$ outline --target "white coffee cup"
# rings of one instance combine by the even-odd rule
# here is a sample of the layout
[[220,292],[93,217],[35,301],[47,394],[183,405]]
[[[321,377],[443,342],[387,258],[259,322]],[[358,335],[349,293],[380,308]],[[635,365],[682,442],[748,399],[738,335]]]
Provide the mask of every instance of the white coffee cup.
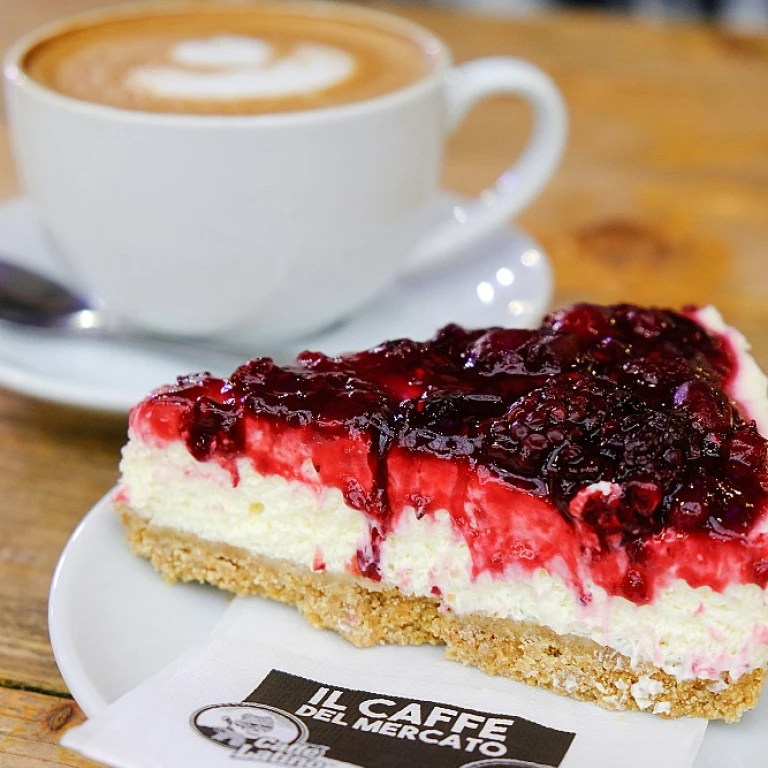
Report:
[[[8,112],[16,161],[22,181],[76,285],[99,300],[118,321],[152,332],[186,336],[246,338],[254,342],[274,342],[315,331],[355,312],[397,277],[453,257],[503,225],[537,195],[556,169],[564,147],[567,121],[563,101],[549,77],[529,62],[511,58],[487,58],[452,67],[446,45],[425,29],[397,17],[374,10],[288,1],[303,13],[335,11],[401,31],[428,46],[435,65],[415,83],[377,98],[309,111],[233,116],[149,113],[84,101],[60,94],[28,76],[21,63],[32,46],[72,24],[146,12],[158,4],[126,6],[85,15],[40,29],[17,43],[6,56],[5,72]],[[426,213],[437,192],[445,138],[479,99],[496,94],[515,94],[529,101],[536,116],[528,145],[491,191],[457,211],[450,221],[426,224]]]

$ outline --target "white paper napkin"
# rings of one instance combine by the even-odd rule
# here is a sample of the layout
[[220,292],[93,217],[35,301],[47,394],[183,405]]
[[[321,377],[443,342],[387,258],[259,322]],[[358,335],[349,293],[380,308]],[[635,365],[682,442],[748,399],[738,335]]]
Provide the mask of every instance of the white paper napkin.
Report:
[[65,734],[61,744],[116,768],[229,768],[240,763],[325,768],[333,766],[476,768],[536,768],[559,765],[563,768],[691,768],[704,735],[707,721],[695,719],[666,720],[641,713],[612,713],[444,660],[441,648],[384,646],[358,650],[333,633],[314,630],[291,608],[255,598],[235,599],[205,645],[194,648],[89,721]]

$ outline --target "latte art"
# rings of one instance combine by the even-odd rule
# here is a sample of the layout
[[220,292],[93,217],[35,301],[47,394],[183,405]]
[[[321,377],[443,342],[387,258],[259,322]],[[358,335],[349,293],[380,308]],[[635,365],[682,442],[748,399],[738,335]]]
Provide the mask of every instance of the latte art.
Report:
[[195,3],[188,6],[145,5],[122,15],[64,28],[30,48],[22,64],[25,71],[34,80],[66,96],[123,109],[162,113],[229,114],[253,114],[313,110],[375,98],[411,85],[432,71],[439,54],[428,40],[393,25],[340,6],[262,2],[250,4]]
[[126,73],[126,84],[129,88],[151,92],[155,96],[185,99],[248,99],[291,96],[310,93],[331,87],[349,78],[355,72],[356,62],[350,54],[331,46],[309,42],[297,43],[286,55],[280,55],[270,43],[259,39],[239,36],[218,36],[205,39],[183,41],[173,46],[170,52],[171,66],[141,66]]

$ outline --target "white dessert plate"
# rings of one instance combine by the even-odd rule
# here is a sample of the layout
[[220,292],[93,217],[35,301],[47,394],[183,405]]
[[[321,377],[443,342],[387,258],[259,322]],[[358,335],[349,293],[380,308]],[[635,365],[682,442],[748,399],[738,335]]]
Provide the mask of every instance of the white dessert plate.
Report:
[[[268,354],[285,362],[307,347],[333,353],[370,347],[386,339],[406,336],[417,339],[429,338],[440,326],[457,321],[471,328],[498,325],[517,327],[537,325],[551,298],[552,282],[548,261],[538,245],[520,229],[505,228],[463,257],[432,271],[400,281],[364,311],[334,329],[277,349],[244,349],[235,353],[198,351],[190,345],[146,345],[136,341],[67,336],[0,325],[0,386],[50,402],[123,415],[151,389],[175,379],[176,375],[205,370],[226,376],[246,358]],[[45,272],[67,283],[64,273],[28,199],[16,199],[0,203],[0,257]],[[434,215],[445,215],[445,209],[457,203],[457,198],[445,195],[436,203]]]
[[[72,536],[62,554],[54,575],[49,602],[49,627],[54,654],[62,675],[74,697],[88,716],[96,714],[123,694],[160,670],[192,645],[202,642],[225,610],[228,600],[224,593],[202,585],[167,585],[147,562],[134,556],[125,543],[121,523],[106,496],[87,515]],[[764,768],[768,749],[768,694],[757,708],[743,717],[740,723],[728,726],[718,722],[709,725],[695,768]],[[317,631],[306,624],[305,631],[309,648]],[[351,647],[349,652],[366,653]]]

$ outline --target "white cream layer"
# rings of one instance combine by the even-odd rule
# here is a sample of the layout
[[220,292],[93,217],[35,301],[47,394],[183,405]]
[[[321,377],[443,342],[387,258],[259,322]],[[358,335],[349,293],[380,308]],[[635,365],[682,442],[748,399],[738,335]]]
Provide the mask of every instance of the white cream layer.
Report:
[[[681,679],[702,678],[715,680],[725,671],[734,678],[768,663],[768,594],[755,585],[731,585],[722,595],[707,588],[693,589],[679,579],[665,589],[650,605],[638,606],[621,597],[611,597],[594,584],[586,584],[594,598],[585,608],[560,577],[543,571],[508,573],[504,580],[486,573],[473,580],[470,551],[444,511],[418,520],[413,510],[407,510],[381,547],[382,584],[396,586],[406,594],[431,597],[436,586],[446,607],[459,614],[478,613],[547,625],[558,633],[584,636],[625,655],[635,664],[647,661]],[[230,473],[215,462],[197,463],[180,440],[156,448],[134,434],[123,452],[121,489],[133,510],[159,526],[165,526],[243,548],[255,554],[284,559],[312,568],[322,562],[329,573],[344,573],[369,538],[364,515],[346,505],[337,489],[316,490],[309,484],[256,474],[247,459],[239,462],[240,483],[234,488]],[[653,701],[646,686],[628,694],[651,705]],[[307,481],[317,480],[310,464],[304,469]]]
[[216,37],[184,41],[175,45],[171,50],[172,64],[137,67],[129,72],[126,83],[131,89],[143,91],[157,97],[170,98],[215,100],[234,100],[299,96],[321,91],[348,79],[356,69],[355,58],[345,51],[328,45],[309,42],[297,44],[287,55],[277,55],[269,42],[250,37],[221,35]]
[[718,310],[712,306],[706,306],[695,312],[694,317],[699,324],[713,333],[724,337],[730,344],[737,357],[738,362],[734,378],[728,390],[729,395],[742,406],[748,417],[755,420],[759,432],[764,436],[768,436],[768,379],[750,354],[750,344],[740,332],[734,328],[726,325]]

